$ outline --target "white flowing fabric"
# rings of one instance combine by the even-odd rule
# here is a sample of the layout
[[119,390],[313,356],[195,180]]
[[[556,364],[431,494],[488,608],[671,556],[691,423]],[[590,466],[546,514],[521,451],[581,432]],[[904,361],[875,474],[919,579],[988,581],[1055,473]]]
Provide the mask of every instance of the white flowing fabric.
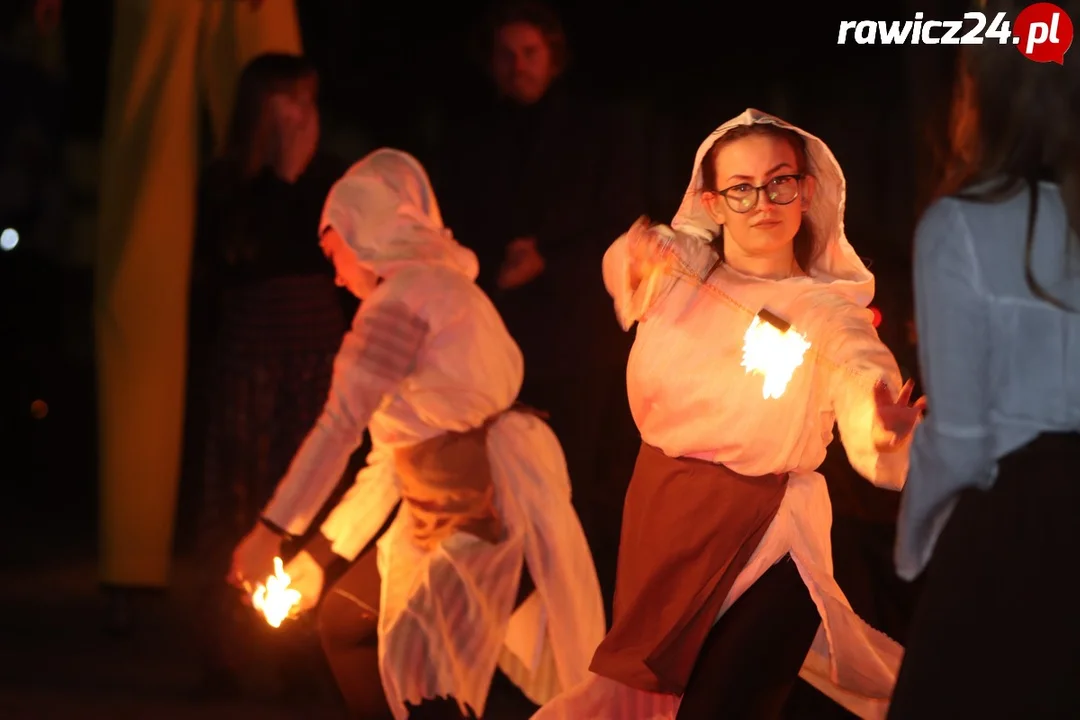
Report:
[[[374,448],[354,484],[321,528],[337,554],[352,560],[374,536],[400,498],[392,451],[447,432],[472,429],[514,404],[523,378],[523,358],[488,298],[476,287],[477,259],[445,229],[425,171],[412,157],[394,150],[378,150],[359,162],[330,190],[321,227],[333,226],[343,237],[359,263],[384,280],[361,307],[338,355],[330,395],[323,415],[302,446],[266,510],[266,517],[295,535],[304,532],[336,484],[367,426]],[[450,694],[482,715],[497,664],[538,704],[585,679],[592,654],[604,633],[604,615],[598,580],[581,526],[571,505],[569,480],[560,444],[545,422],[530,415],[510,411],[492,425],[487,438],[498,511],[507,529],[507,538],[496,546],[464,532],[453,535],[429,553],[416,548],[411,540],[411,517],[401,512],[378,544],[378,562],[382,583],[379,628],[380,667],[384,689],[397,719],[406,718],[404,702]],[[523,559],[527,564],[537,589],[519,609],[513,609]]]
[[[692,457],[719,463],[747,477],[789,472],[789,484],[777,515],[723,604],[722,615],[768,568],[790,553],[823,619],[800,676],[861,718],[884,718],[902,657],[902,647],[858,618],[833,578],[830,501],[824,478],[818,472],[837,423],[850,462],[861,475],[880,486],[901,490],[907,473],[907,447],[879,454],[872,439],[877,415],[872,388],[883,380],[896,395],[902,382],[895,360],[876,335],[868,305],[874,293],[874,279],[845,237],[843,226],[845,184],[841,169],[826,145],[817,138],[759,111],[749,110],[712,133],[699,148],[688,193],[671,228],[662,228],[675,250],[678,270],[696,280],[656,271],[632,288],[627,234],[617,239],[604,259],[604,277],[621,323],[628,329],[637,321],[637,334],[628,365],[628,398],[643,440],[672,457]],[[719,230],[699,202],[701,159],[717,139],[733,127],[768,122],[800,132],[807,142],[809,170],[818,182],[808,213],[820,252],[806,276],[777,281],[751,277],[722,266],[705,279],[718,257],[708,244]],[[533,716],[538,720],[656,720],[675,717],[680,698],[641,691],[593,674],[581,685],[555,699]],[[762,380],[741,368],[743,336],[755,313],[764,307],[787,320],[813,344],[780,399],[762,399]]]

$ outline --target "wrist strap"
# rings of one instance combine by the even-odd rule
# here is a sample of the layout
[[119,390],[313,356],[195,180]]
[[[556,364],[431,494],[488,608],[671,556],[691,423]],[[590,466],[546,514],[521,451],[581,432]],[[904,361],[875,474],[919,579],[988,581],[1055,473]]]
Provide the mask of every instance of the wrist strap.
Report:
[[260,515],[259,520],[261,524],[275,534],[284,539],[291,539],[292,536],[282,528],[266,518]]
[[307,544],[304,549],[312,558],[324,571],[328,569],[338,561],[344,559],[333,552],[331,541],[319,531]]

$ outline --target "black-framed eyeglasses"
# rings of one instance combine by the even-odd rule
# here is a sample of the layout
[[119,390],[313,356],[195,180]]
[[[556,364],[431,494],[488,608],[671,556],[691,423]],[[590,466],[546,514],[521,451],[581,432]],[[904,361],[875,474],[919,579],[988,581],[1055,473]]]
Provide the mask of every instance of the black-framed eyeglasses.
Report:
[[789,204],[799,197],[800,187],[800,182],[804,176],[800,174],[789,174],[774,177],[762,186],[756,186],[746,183],[735,185],[719,191],[718,194],[724,197],[729,207],[734,211],[740,213],[745,213],[755,208],[759,199],[759,194],[763,189],[771,202],[780,205],[785,205]]

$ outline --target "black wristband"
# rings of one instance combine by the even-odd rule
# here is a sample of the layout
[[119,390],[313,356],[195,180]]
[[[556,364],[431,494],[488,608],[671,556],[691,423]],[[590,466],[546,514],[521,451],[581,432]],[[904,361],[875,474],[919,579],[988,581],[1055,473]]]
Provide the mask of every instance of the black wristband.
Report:
[[326,536],[319,532],[311,539],[303,549],[324,571],[336,562],[345,559],[333,552],[331,542]]
[[285,530],[271,521],[261,515],[258,520],[261,524],[275,534],[284,539],[290,539],[291,535]]

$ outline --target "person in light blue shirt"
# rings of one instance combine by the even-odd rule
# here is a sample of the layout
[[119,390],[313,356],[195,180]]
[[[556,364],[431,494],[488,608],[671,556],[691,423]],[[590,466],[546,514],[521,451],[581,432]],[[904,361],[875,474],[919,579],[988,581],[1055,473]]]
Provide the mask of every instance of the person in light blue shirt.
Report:
[[[1032,62],[1011,48],[991,44],[965,47],[955,105],[952,162],[941,193],[921,219],[915,237],[915,298],[920,364],[929,410],[913,439],[908,480],[902,497],[895,558],[899,575],[910,581],[925,572],[925,586],[912,622],[889,717],[897,720],[945,718],[1080,717],[1080,695],[1074,686],[1080,670],[1080,622],[1073,585],[1080,534],[1080,244],[1080,51],[1065,54],[1063,65]],[[1007,12],[1012,20],[1025,3],[989,0],[985,15]],[[1064,2],[1061,10],[1080,19],[1080,2]]]

